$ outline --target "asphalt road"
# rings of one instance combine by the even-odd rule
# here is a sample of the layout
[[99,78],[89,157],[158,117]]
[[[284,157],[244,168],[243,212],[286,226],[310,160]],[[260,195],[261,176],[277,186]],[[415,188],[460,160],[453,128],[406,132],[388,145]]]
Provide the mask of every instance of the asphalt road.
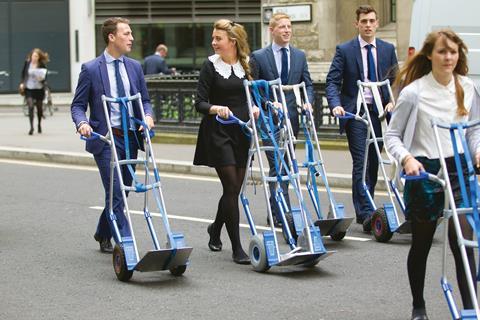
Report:
[[[409,246],[409,236],[395,235],[389,244],[378,243],[361,231],[361,225],[353,224],[343,242],[334,242],[326,237],[325,247],[336,252],[311,269],[300,267],[273,268],[266,274],[255,273],[250,266],[238,266],[231,261],[231,251],[225,228],[222,237],[225,249],[217,254],[208,250],[207,220],[214,217],[221,186],[215,179],[174,175],[162,175],[163,187],[168,213],[175,217],[171,219],[172,229],[185,233],[187,244],[194,247],[189,266],[183,277],[173,277],[167,272],[135,273],[129,283],[118,282],[112,269],[111,256],[99,252],[93,235],[103,198],[99,175],[95,168],[67,166],[42,163],[22,163],[9,160],[0,160],[0,258],[0,282],[1,286],[0,319],[265,319],[410,319],[411,301],[406,270],[406,257]],[[430,256],[425,294],[430,319],[449,319],[448,309],[440,287],[442,235],[440,226]],[[141,250],[150,249],[142,216],[133,214],[133,221]],[[262,190],[257,185],[257,194],[251,198],[256,220],[263,226],[265,222],[265,213],[262,209]],[[350,194],[344,190],[336,190],[337,201],[345,203],[348,216],[352,216]],[[138,197],[132,196],[129,201],[130,209],[141,210],[142,200]],[[244,247],[248,248],[249,230],[242,227],[241,234]],[[451,268],[448,277],[455,279]],[[242,211],[241,220],[246,223]],[[158,217],[156,225],[160,229]]]

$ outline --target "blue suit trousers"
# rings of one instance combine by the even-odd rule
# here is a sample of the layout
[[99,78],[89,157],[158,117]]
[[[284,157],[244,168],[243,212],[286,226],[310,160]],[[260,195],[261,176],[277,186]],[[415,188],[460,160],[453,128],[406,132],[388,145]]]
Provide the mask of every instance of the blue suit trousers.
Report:
[[[345,128],[350,152],[352,159],[352,197],[357,220],[362,221],[373,213],[374,210],[368,198],[362,183],[362,173],[364,164],[367,133],[367,127],[363,122],[352,119],[347,121]],[[368,152],[368,159],[367,163],[366,176],[365,180],[372,198],[374,197],[374,192],[377,181],[379,161],[373,144],[370,144]],[[377,138],[382,136],[381,124],[376,113],[370,111],[370,115],[374,129]],[[383,147],[383,143],[379,142],[380,151]]]
[[[110,193],[110,177],[111,173],[110,169],[112,156],[110,147],[106,143],[102,150],[99,154],[93,155],[99,170],[105,192],[105,207],[99,219],[96,232],[98,236],[109,239],[113,236],[115,240],[118,244],[119,240],[115,235],[112,221],[109,217]],[[126,217],[124,213],[124,204],[119,181],[116,169],[114,167],[113,190],[113,212],[116,217],[118,226],[122,237],[130,236],[131,234]],[[126,156],[124,138],[115,137],[115,144],[119,160],[125,160]],[[129,187],[132,183],[133,178],[128,169],[124,164],[121,168],[123,183]],[[130,159],[136,159],[138,152],[138,144],[136,139],[129,139]],[[128,192],[125,193],[128,197]]]

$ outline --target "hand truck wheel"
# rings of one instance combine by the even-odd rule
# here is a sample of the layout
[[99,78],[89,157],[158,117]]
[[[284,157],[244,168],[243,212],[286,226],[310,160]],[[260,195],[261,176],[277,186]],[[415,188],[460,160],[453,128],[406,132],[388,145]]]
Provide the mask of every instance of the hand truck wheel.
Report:
[[346,232],[337,232],[335,233],[330,234],[330,238],[335,241],[339,241],[343,240],[344,236],[345,238]]
[[181,265],[169,269],[170,273],[174,276],[179,276],[183,275],[183,274],[186,270],[187,266],[185,265]]
[[373,234],[376,240],[383,243],[388,242],[392,238],[393,234],[390,230],[386,213],[384,208],[378,208],[372,215],[371,225]]
[[130,280],[133,274],[133,270],[128,270],[128,268],[126,264],[125,254],[123,248],[118,244],[116,244],[114,248],[113,255],[113,265],[115,273],[119,281],[126,282]]
[[260,272],[266,272],[270,267],[268,264],[267,256],[264,242],[259,235],[254,235],[250,241],[249,250],[249,254],[252,266],[255,271]]

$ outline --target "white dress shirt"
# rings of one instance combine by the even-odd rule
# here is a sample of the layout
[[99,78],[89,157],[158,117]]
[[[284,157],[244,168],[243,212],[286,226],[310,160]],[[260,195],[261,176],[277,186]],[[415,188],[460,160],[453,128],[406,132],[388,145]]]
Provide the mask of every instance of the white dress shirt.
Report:
[[[281,50],[283,47],[279,45],[274,42],[272,42],[272,49],[274,56],[277,69],[279,77],[281,76],[282,68],[282,52]],[[288,67],[289,70],[290,68],[290,49],[288,44],[285,48],[287,49]]]
[[[367,55],[368,49],[365,47],[369,44],[373,45],[372,49],[372,53],[375,65],[375,72],[377,76],[377,81],[380,79],[378,79],[377,56],[376,45],[376,41],[375,37],[371,43],[366,42],[360,35],[358,37],[360,45],[361,50],[363,70],[363,74],[364,82],[371,82],[368,78],[368,60]],[[366,102],[369,104],[373,103],[373,96],[371,90],[368,88],[366,88],[364,93]]]
[[[104,54],[105,57],[110,87],[111,97],[115,98],[119,97],[117,89],[117,83],[115,75],[115,67],[114,62],[115,58],[108,54],[108,53],[105,49]],[[112,127],[116,127],[121,128],[121,116],[120,107],[118,103],[110,103],[110,113],[111,123]],[[121,76],[125,92],[127,96],[130,96],[130,84],[126,69],[124,64],[123,55],[117,60],[120,60],[119,67],[120,76]],[[128,102],[129,115],[133,115],[133,108],[131,102]],[[134,127],[130,120],[130,128],[134,128]]]

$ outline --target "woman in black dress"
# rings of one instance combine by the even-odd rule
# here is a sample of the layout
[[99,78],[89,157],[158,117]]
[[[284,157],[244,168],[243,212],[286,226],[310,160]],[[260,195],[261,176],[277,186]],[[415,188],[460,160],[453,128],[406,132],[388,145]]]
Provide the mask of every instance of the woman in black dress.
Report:
[[22,78],[20,86],[25,93],[26,102],[28,107],[28,112],[30,127],[28,134],[32,136],[34,129],[33,125],[34,119],[34,102],[37,109],[38,127],[38,133],[42,133],[41,122],[43,115],[43,101],[45,96],[46,66],[49,60],[49,56],[48,53],[44,52],[40,49],[34,48],[28,55],[22,70]]
[[[248,106],[242,80],[251,78],[248,62],[249,50],[246,31],[242,25],[225,19],[221,19],[214,23],[214,29],[212,35],[212,44],[215,54],[209,57],[204,63],[200,72],[195,106],[197,111],[204,114],[199,130],[194,160],[194,165],[205,165],[214,167],[222,183],[223,193],[219,201],[215,222],[209,225],[207,230],[210,236],[208,246],[213,251],[220,251],[222,247],[220,235],[224,222],[230,238],[233,252],[232,257],[234,262],[240,264],[250,264],[250,259],[241,246],[239,231],[239,212],[238,197],[245,174],[249,145],[249,141],[238,125],[223,125],[216,121],[216,115],[227,119],[231,113],[245,121],[249,120]],[[254,107],[254,115],[258,116],[258,108]]]

